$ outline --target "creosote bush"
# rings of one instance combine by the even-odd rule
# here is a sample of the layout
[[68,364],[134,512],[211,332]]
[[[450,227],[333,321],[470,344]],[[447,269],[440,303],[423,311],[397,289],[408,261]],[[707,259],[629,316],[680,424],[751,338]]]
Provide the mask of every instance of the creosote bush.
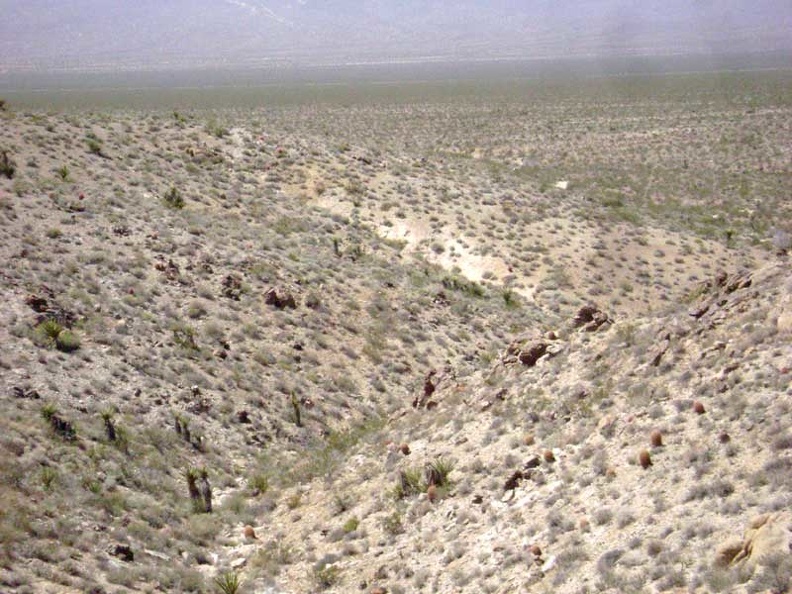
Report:
[[169,191],[165,193],[163,197],[163,201],[165,205],[169,208],[174,209],[183,209],[185,205],[185,201],[180,191],[175,187],[171,187]]

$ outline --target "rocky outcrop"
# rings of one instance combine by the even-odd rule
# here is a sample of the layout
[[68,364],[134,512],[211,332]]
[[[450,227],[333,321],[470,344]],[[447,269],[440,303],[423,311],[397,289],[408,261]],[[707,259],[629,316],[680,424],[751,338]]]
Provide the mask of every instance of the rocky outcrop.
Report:
[[240,277],[235,274],[229,274],[223,279],[221,291],[223,296],[236,301],[240,300],[242,291],[242,282]]
[[713,327],[723,322],[728,316],[730,311],[736,307],[745,297],[745,290],[753,285],[752,275],[747,272],[742,272],[731,275],[720,271],[714,278],[703,281],[693,293],[699,295],[698,300],[688,312],[690,316]]
[[580,308],[573,319],[572,326],[582,332],[594,332],[602,328],[610,326],[613,322],[606,312],[593,305],[587,305]]
[[751,521],[742,540],[735,539],[724,544],[717,550],[715,558],[715,565],[719,567],[727,567],[742,564],[755,564],[762,565],[770,561],[778,555],[790,555],[792,551],[792,513],[785,511],[783,512],[762,514]]
[[270,288],[265,294],[265,302],[267,305],[271,305],[279,309],[285,309],[287,308],[296,309],[297,305],[296,300],[293,294],[282,289],[274,288]]
[[501,358],[502,363],[506,365],[512,364],[518,362],[527,367],[534,367],[542,357],[551,357],[556,355],[564,349],[562,344],[553,342],[555,335],[551,333],[552,338],[520,339],[513,342],[509,345]]

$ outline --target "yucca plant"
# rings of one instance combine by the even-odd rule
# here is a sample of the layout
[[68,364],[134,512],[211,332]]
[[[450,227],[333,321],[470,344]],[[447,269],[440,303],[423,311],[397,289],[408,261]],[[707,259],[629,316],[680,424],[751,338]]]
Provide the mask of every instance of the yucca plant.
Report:
[[214,581],[222,594],[236,594],[242,583],[237,573],[235,572],[225,572],[214,578]]

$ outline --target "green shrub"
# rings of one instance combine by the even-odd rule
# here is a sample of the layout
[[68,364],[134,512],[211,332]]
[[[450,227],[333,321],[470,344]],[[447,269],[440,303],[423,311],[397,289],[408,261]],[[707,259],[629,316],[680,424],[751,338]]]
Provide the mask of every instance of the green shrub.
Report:
[[81,341],[78,335],[68,330],[62,330],[55,339],[55,343],[58,350],[65,352],[72,352],[80,348],[81,344]]
[[189,351],[198,351],[199,349],[195,337],[195,331],[192,327],[183,324],[177,323],[172,328],[174,343],[178,346]]
[[99,156],[104,156],[102,150],[102,145],[99,139],[94,136],[89,136],[85,139],[90,153]]
[[353,517],[346,521],[343,526],[343,530],[345,534],[348,534],[355,531],[358,527],[360,522],[357,517]]
[[174,209],[182,209],[185,205],[185,201],[180,192],[176,187],[172,187],[163,197],[163,201],[167,207]]
[[434,485],[440,489],[446,490],[450,487],[451,483],[448,477],[454,466],[452,462],[444,458],[440,457],[429,463],[425,466],[423,470],[417,467],[408,468],[400,472],[400,475],[397,483],[393,490],[393,496],[397,499],[401,499],[424,492],[428,489],[430,485]]
[[321,563],[314,568],[314,577],[317,584],[321,589],[327,589],[338,583],[340,579],[340,569],[334,565],[325,563]]
[[54,344],[60,333],[64,330],[60,323],[52,319],[47,319],[39,324],[34,331],[38,338],[45,342],[48,347]]
[[258,473],[251,476],[248,480],[248,485],[251,489],[259,494],[265,494],[269,488],[269,479],[267,475],[262,473]]

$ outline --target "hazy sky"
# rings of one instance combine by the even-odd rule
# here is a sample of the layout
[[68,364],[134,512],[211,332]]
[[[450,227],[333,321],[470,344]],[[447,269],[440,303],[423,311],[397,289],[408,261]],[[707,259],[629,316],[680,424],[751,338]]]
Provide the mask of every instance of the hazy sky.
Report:
[[792,49],[792,0],[530,0],[518,1],[446,0],[147,0],[0,0],[0,72],[34,68],[59,69],[161,68],[203,65],[278,65],[300,63],[351,63],[355,62],[548,58],[562,56],[713,53]]

